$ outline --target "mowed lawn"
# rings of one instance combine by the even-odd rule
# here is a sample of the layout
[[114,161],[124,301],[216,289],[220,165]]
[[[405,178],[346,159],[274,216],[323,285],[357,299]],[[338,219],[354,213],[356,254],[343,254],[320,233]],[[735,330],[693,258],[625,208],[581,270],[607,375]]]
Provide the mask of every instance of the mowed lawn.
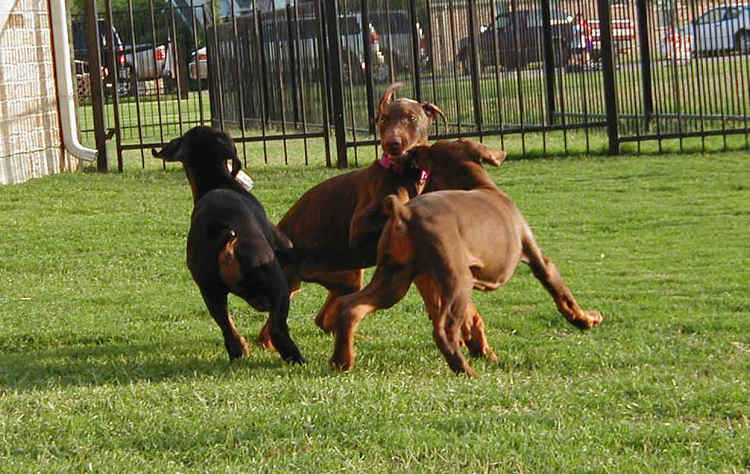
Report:
[[[274,353],[254,347],[249,357],[229,364],[218,328],[209,316],[185,265],[185,237],[193,199],[180,167],[131,169],[122,174],[69,173],[0,189],[0,472],[592,472],[740,472],[750,470],[750,163],[747,152],[511,160],[490,173],[526,214],[546,255],[556,263],[582,307],[603,312],[603,325],[585,333],[573,328],[559,314],[550,297],[523,264],[505,288],[475,297],[500,363],[472,360],[480,378],[453,376],[431,339],[431,325],[415,288],[399,305],[366,318],[359,330],[357,364],[349,374],[328,369],[333,340],[315,327],[313,317],[326,295],[319,287],[307,284],[291,303],[290,330],[309,364],[288,366]],[[275,222],[308,187],[341,171],[318,167],[259,166],[248,170],[256,182],[255,192]],[[234,298],[230,305],[241,333],[253,340],[266,317]]]

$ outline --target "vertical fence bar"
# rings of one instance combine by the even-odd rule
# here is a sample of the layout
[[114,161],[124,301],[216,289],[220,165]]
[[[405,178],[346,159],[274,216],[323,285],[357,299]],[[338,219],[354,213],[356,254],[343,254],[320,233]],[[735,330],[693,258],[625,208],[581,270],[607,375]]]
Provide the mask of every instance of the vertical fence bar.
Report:
[[[197,23],[195,14],[196,8],[193,0],[191,0],[190,9],[191,7],[191,21],[193,28],[193,43],[195,54],[195,70],[196,82],[198,86],[198,101],[199,117],[198,121],[201,126],[204,122],[203,118],[204,114],[202,96],[203,88],[203,84],[199,67],[200,63],[198,51]],[[206,31],[206,19],[204,7],[202,4],[201,9],[203,24],[204,35]],[[206,48],[206,57],[208,52],[208,48]]]
[[[460,135],[461,132],[461,127],[462,123],[460,94],[457,69],[456,61],[452,61],[453,74],[453,87],[455,96],[456,104],[457,130]],[[457,33],[456,21],[455,14],[456,16],[455,7],[453,1],[449,0],[448,6],[449,12],[449,18],[451,34],[451,58],[455,58],[457,54],[457,41],[456,37]]]
[[419,36],[417,26],[416,7],[415,0],[409,0],[409,14],[411,21],[412,53],[413,57],[412,66],[412,71],[415,97],[417,101],[422,101],[421,83],[419,59]]
[[599,12],[600,24],[601,59],[602,63],[604,87],[605,91],[605,100],[607,128],[609,144],[609,154],[619,154],[619,146],[616,87],[613,54],[612,34],[611,27],[611,14],[608,0],[597,0]]
[[267,87],[265,64],[263,50],[263,28],[261,16],[257,10],[257,4],[256,0],[252,0],[251,4],[252,8],[252,31],[251,48],[255,53],[254,57],[256,65],[255,70],[257,83],[262,84],[262,89],[259,94],[260,96],[261,108],[260,119],[261,133],[263,140],[264,163],[268,164],[268,159],[267,140],[265,140],[266,132],[267,108]]
[[496,0],[491,0],[490,6],[491,18],[493,34],[492,38],[493,42],[493,46],[495,77],[497,100],[498,124],[498,128],[500,132],[501,148],[505,148],[503,128],[504,128],[504,116],[503,112],[504,106],[504,88],[500,76],[499,44],[498,31],[496,23],[497,15]]
[[[219,128],[223,131],[225,127],[224,112],[224,96],[221,66],[221,50],[218,35],[218,29],[219,27],[214,0],[210,0],[213,24],[214,51],[215,53],[213,60],[209,62],[209,67],[213,68],[211,80],[217,82],[216,86],[212,86],[211,89],[216,91],[213,97],[216,101],[216,107],[219,117]],[[212,116],[212,122],[214,121]]]
[[241,72],[241,48],[240,48],[236,14],[235,9],[235,2],[232,0],[230,9],[232,20],[232,29],[233,39],[231,43],[234,50],[235,68],[235,72],[237,76],[239,119],[239,123],[242,141],[243,161],[243,165],[247,168],[247,154],[245,138],[245,122],[244,83]]
[[[429,40],[430,49],[430,53],[429,57],[431,78],[432,94],[432,101],[437,103],[437,89],[435,65],[435,55],[436,51],[434,45],[434,39],[433,39],[435,31],[432,19],[433,12],[431,2],[430,0],[426,0],[426,5],[428,28],[427,32]],[[439,134],[439,127],[437,119],[434,123],[436,134]],[[447,124],[445,124],[446,128],[446,134],[447,132]]]
[[476,0],[468,0],[468,5],[469,9],[468,16],[469,38],[469,43],[471,55],[470,61],[471,67],[471,83],[474,113],[474,118],[477,130],[480,132],[480,141],[482,138],[481,134],[482,130],[482,109],[480,99],[481,95],[480,82],[481,67],[480,54],[477,43],[477,37],[479,34],[479,28],[477,24],[476,8]]
[[276,69],[277,85],[279,92],[281,119],[282,140],[285,165],[288,164],[288,155],[286,135],[286,117],[284,95],[283,66],[283,62],[281,44],[281,39],[279,31],[277,9],[272,5],[273,10],[271,11],[273,24],[276,48]]
[[300,32],[300,21],[298,9],[298,3],[295,1],[291,14],[292,16],[290,20],[294,22],[295,44],[296,57],[297,61],[296,67],[297,75],[297,82],[299,86],[299,102],[303,135],[303,139],[304,159],[305,165],[309,165],[308,154],[308,144],[307,137],[308,133],[305,100],[305,83],[304,79],[302,58],[303,52],[303,45]]
[[326,6],[326,10],[328,41],[330,76],[330,87],[333,110],[333,119],[336,143],[337,165],[338,168],[348,168],[347,158],[346,139],[344,123],[344,117],[343,90],[341,60],[339,37],[338,6],[336,0],[330,0],[325,2]]
[[115,139],[118,171],[123,172],[123,160],[121,144],[121,131],[119,103],[118,61],[117,63],[114,36],[113,18],[111,6],[111,0],[106,0],[105,5],[107,32],[108,36],[107,41],[109,45],[110,52],[109,59],[109,75],[112,79],[113,115],[113,124],[115,135]]
[[[141,113],[141,108],[140,95],[138,85],[138,76],[139,68],[135,56],[136,45],[135,38],[135,31],[132,0],[128,0],[128,13],[130,26],[131,52],[134,59],[132,64],[133,68],[130,72],[133,76],[131,80],[131,85],[134,90],[136,106],[136,115],[138,134],[139,145],[143,145],[143,133]],[[145,167],[145,157],[143,148],[141,148],[141,161],[142,167]]]
[[639,38],[639,42],[641,61],[641,80],[643,104],[644,116],[644,122],[643,126],[644,132],[648,131],[650,121],[653,114],[653,98],[651,70],[651,56],[648,32],[648,19],[647,0],[636,0],[637,16],[637,23]]
[[[106,172],[108,168],[106,146],[106,137],[104,107],[104,94],[101,73],[101,56],[99,40],[100,36],[98,24],[96,0],[89,0],[87,3],[88,10],[87,23],[87,32],[89,73],[95,140],[97,152],[97,170],[101,172]],[[61,67],[68,67],[66,64]]]
[[[318,0],[317,4],[318,20],[318,50],[320,51],[318,68],[321,99],[321,103],[323,107],[322,114],[322,125],[326,158],[326,166],[331,168],[330,138],[329,134],[330,130],[329,99],[329,88],[327,87],[329,78],[329,69],[328,64],[330,63],[329,56],[326,45],[327,31],[327,26],[325,18],[324,0]],[[337,158],[338,156],[338,140],[337,142]]]
[[374,90],[372,72],[373,61],[369,25],[370,24],[368,2],[365,0],[361,0],[360,5],[361,10],[362,26],[361,31],[363,48],[364,46],[363,57],[366,65],[365,72],[365,81],[368,121],[368,127],[369,133],[375,135],[374,108]]
[[[169,4],[170,26],[171,27],[170,34],[171,40],[169,44],[171,45],[172,64],[175,84],[176,86],[176,97],[178,124],[179,135],[182,135],[183,131],[183,125],[181,101],[183,93],[183,80],[179,65],[181,63],[178,52],[178,44],[176,32],[176,27],[174,13],[174,4],[170,0]],[[168,50],[166,54],[170,54]]]
[[296,40],[292,11],[292,5],[288,2],[285,9],[286,17],[287,48],[289,57],[289,80],[291,83],[291,90],[290,94],[292,105],[292,118],[291,122],[295,127],[299,127],[299,115],[298,92],[299,86],[297,74],[297,57]]
[[546,91],[547,111],[547,125],[554,123],[556,107],[555,102],[555,69],[551,25],[551,10],[549,1],[541,1],[541,11],[543,27],[543,36],[544,70]]

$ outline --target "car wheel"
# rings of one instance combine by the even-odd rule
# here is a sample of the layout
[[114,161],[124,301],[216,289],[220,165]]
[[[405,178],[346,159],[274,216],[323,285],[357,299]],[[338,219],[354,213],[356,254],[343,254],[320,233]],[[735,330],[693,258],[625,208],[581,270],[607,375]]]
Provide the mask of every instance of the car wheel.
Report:
[[735,45],[737,52],[744,55],[750,54],[750,31],[742,31],[737,34]]
[[342,75],[342,80],[345,86],[349,84],[351,79],[351,83],[355,85],[363,82],[363,76],[361,68],[359,68],[356,62],[355,58],[351,58],[351,61],[344,61],[341,67]]
[[558,42],[553,45],[553,63],[555,67],[560,67],[567,64],[570,58],[571,53],[570,49],[568,45],[562,42]]
[[388,82],[390,78],[390,66],[386,63],[381,63],[383,64],[378,64],[373,67],[372,73],[372,77],[375,82],[380,83]]
[[[471,76],[472,74],[471,61],[469,57],[465,56],[462,60],[462,69],[464,74],[467,75]],[[481,63],[477,64],[477,73],[480,77],[482,72],[481,64]]]

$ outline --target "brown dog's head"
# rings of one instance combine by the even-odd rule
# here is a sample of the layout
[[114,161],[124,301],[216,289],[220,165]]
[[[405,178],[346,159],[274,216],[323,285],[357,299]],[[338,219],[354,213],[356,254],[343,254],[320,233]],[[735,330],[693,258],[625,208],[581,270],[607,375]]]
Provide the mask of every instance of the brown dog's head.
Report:
[[236,148],[231,137],[224,132],[207,126],[196,126],[188,131],[181,137],[172,140],[160,150],[152,149],[152,156],[171,162],[182,162],[189,174],[200,172],[216,172],[219,165],[227,174],[229,171],[226,164],[227,160],[232,160],[232,169],[231,176],[235,177],[241,168],[241,163],[237,156]]
[[422,103],[406,98],[395,99],[395,90],[405,85],[401,82],[390,84],[380,99],[377,109],[376,121],[382,148],[389,161],[400,165],[409,150],[415,146],[427,143],[429,128],[439,114],[445,122],[445,115],[438,107],[431,103],[426,102]]
[[488,164],[492,166],[498,166],[506,159],[506,152],[488,147],[483,144],[463,139],[455,141],[439,141],[431,146],[418,146],[411,150],[409,157],[412,166],[424,170],[429,173],[429,180],[425,192],[449,189],[462,189],[466,190],[488,185],[495,186],[487,172],[483,169],[482,164]]

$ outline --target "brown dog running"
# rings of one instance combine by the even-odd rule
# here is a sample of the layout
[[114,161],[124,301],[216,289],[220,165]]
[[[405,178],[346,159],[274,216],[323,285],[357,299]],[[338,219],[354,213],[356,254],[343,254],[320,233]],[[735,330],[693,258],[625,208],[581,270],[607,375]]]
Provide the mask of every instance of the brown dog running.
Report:
[[[407,152],[415,146],[426,144],[430,127],[438,115],[445,119],[443,112],[434,104],[403,98],[395,99],[395,91],[404,84],[394,83],[387,88],[379,101],[376,118],[383,154],[368,167],[333,177],[311,188],[294,204],[278,224],[278,228],[291,239],[298,262],[284,267],[291,292],[297,291],[302,281],[319,283],[329,290],[329,296],[315,318],[316,324],[321,327],[332,302],[338,296],[354,292],[362,288],[363,268],[375,265],[377,250],[377,242],[387,217],[381,210],[382,199],[392,193],[405,202],[422,192],[425,181],[422,171],[406,165]],[[268,322],[260,332],[259,342],[269,348],[273,347],[268,336]]]
[[567,320],[578,328],[587,329],[599,324],[603,318],[599,312],[582,310],[565,284],[556,266],[542,254],[524,217],[509,197],[496,186],[482,166],[482,161],[497,166],[504,157],[503,153],[475,143],[461,140],[455,142],[439,142],[431,147],[419,147],[412,151],[415,166],[428,171],[439,168],[441,175],[452,176],[451,187],[462,189],[426,193],[406,203],[392,196],[385,197],[384,211],[390,215],[378,244],[377,266],[371,282],[361,291],[339,298],[334,304],[334,311],[340,310],[336,322],[335,347],[331,362],[333,366],[347,370],[354,365],[353,336],[357,326],[366,315],[379,309],[391,307],[403,298],[411,284],[415,282],[422,296],[433,324],[433,337],[451,369],[457,373],[476,374],[461,351],[462,331],[473,306],[471,290],[493,291],[507,282],[514,273],[519,260],[529,264],[533,273],[552,296],[559,310]]

